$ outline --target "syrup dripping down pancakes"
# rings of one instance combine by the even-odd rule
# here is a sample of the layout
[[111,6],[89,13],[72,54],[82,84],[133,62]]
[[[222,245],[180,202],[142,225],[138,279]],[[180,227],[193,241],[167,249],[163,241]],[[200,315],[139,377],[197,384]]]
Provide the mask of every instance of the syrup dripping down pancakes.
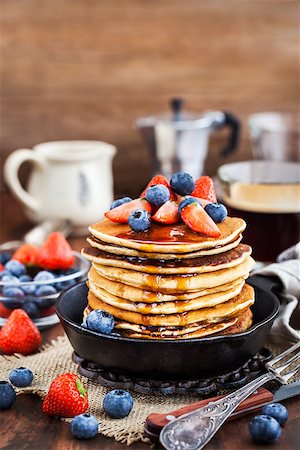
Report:
[[252,325],[252,313],[250,308],[254,301],[254,289],[245,282],[254,264],[249,246],[240,242],[246,225],[242,219],[227,217],[224,222],[217,224],[221,234],[219,238],[211,238],[192,231],[183,223],[172,225],[153,224],[147,232],[136,233],[126,224],[117,224],[105,219],[89,227],[91,235],[86,239],[89,245],[81,252],[92,264],[88,276],[88,305],[84,313],[85,316],[94,309],[103,309],[115,316],[115,330],[124,336],[140,339],[183,339],[203,337],[211,335],[236,333],[247,330]]

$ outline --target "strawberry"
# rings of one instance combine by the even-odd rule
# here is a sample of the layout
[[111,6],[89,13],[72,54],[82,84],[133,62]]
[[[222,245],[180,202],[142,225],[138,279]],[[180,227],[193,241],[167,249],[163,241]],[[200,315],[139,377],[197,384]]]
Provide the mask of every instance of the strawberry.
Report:
[[178,206],[177,202],[168,200],[170,201],[165,202],[156,212],[151,218],[157,222],[165,224],[173,224],[178,222],[179,221]]
[[36,265],[36,261],[38,252],[39,251],[37,247],[31,244],[23,244],[23,245],[19,247],[13,255],[12,258],[13,259],[17,260],[22,263],[26,265]]
[[159,175],[155,175],[150,181],[140,196],[142,198],[144,198],[146,196],[146,192],[149,187],[156,185],[161,184],[165,186],[169,189],[170,193],[170,200],[176,200],[177,198],[176,194],[173,191],[165,176],[158,174]]
[[219,237],[221,234],[219,229],[215,223],[205,211],[200,204],[196,202],[188,205],[181,211],[181,216],[186,225],[194,231],[210,237]]
[[88,394],[86,389],[76,374],[72,373],[66,373],[56,377],[52,382],[43,403],[42,408],[43,412],[49,416],[68,417],[72,417],[84,413],[88,407]]
[[138,209],[142,209],[147,211],[151,214],[151,206],[149,202],[145,199],[138,198],[129,202],[124,203],[119,206],[108,211],[104,214],[108,219],[114,222],[121,223],[127,223],[129,216],[134,210]]
[[69,244],[65,238],[61,233],[57,232],[52,232],[48,237],[44,243],[40,248],[37,254],[36,260],[38,265],[43,268],[50,270],[64,270],[70,268],[73,264],[75,259],[71,248]]
[[5,268],[1,263],[0,266],[0,271],[1,273],[4,269],[5,271]]
[[20,309],[14,309],[0,331],[0,348],[4,354],[10,355],[14,353],[20,353],[24,355],[28,355],[34,353],[40,346],[42,341],[40,332],[24,310]]
[[12,311],[12,310],[4,306],[3,303],[0,302],[0,317],[3,318],[8,318],[10,314]]
[[194,191],[192,192],[191,196],[193,196],[207,200],[210,202],[216,202],[217,200],[216,195],[214,189],[214,184],[212,179],[208,176],[202,176],[196,180],[195,185]]

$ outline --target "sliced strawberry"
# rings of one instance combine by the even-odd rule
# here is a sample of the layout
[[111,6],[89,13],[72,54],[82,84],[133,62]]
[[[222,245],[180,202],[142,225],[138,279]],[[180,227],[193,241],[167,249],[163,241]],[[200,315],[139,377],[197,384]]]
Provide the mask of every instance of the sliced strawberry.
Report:
[[170,193],[170,200],[176,200],[177,198],[176,194],[173,191],[165,176],[158,174],[159,175],[155,175],[150,181],[140,196],[142,198],[144,198],[146,196],[146,192],[149,187],[159,184],[161,184],[165,186],[169,189]]
[[181,212],[181,216],[183,220],[188,227],[194,231],[210,237],[219,237],[221,234],[219,228],[201,206],[197,203],[193,203],[186,206]]
[[174,201],[170,201],[165,202],[156,212],[151,218],[157,222],[165,224],[173,224],[178,222],[180,217],[179,218],[178,209],[178,203]]
[[208,200],[207,200],[203,198],[199,198],[200,201],[203,208],[209,204],[213,202]]
[[199,178],[198,178],[195,183],[195,188],[191,195],[199,198],[207,200],[210,202],[216,202],[217,200],[214,188],[214,184],[212,179],[208,176],[203,176]]
[[37,257],[39,250],[37,247],[31,244],[22,244],[16,251],[11,258],[17,260],[22,263],[26,265],[36,265],[37,263]]
[[151,212],[151,206],[149,202],[145,199],[143,199],[139,198],[123,204],[106,212],[104,215],[110,220],[117,223],[127,223],[128,221],[129,216],[134,210],[138,209],[142,209],[147,210],[150,214]]

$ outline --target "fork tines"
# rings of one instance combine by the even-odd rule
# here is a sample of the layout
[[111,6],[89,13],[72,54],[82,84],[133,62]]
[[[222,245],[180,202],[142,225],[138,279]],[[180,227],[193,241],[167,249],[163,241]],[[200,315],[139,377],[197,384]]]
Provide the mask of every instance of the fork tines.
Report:
[[[285,351],[270,361],[266,365],[267,369],[272,372],[281,383],[286,384],[290,379],[294,377],[300,368],[300,361],[296,366],[292,363],[296,363],[300,356],[300,351],[298,350],[300,347],[300,340],[298,343],[289,348]],[[290,366],[293,364],[292,368]]]

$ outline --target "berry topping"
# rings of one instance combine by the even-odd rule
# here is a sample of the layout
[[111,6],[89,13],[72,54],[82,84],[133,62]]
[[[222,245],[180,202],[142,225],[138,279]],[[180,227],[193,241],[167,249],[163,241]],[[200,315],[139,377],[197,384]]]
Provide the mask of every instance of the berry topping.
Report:
[[43,403],[42,408],[43,412],[49,416],[68,417],[72,417],[84,413],[88,407],[88,397],[87,390],[81,382],[76,374],[67,373],[62,375],[57,376],[52,382]]
[[156,221],[157,222],[164,224],[174,224],[178,222],[179,221],[178,206],[177,202],[173,201],[168,201],[162,205],[152,217],[152,219]]
[[107,415],[112,418],[123,418],[127,416],[130,412],[133,406],[133,399],[130,393],[124,390],[119,389],[115,389],[107,393],[104,398],[103,404],[103,408]]
[[13,253],[12,259],[17,260],[22,263],[26,265],[36,265],[37,260],[38,248],[35,246],[31,244],[24,244],[18,248],[14,254]]
[[275,442],[280,437],[281,433],[281,428],[278,422],[273,417],[266,415],[258,415],[253,418],[249,425],[249,431],[252,438],[256,443],[265,444],[269,444]]
[[287,421],[288,417],[288,412],[285,406],[279,403],[271,403],[273,404],[268,404],[263,407],[262,410],[262,414],[270,416],[277,420],[277,422],[281,425],[282,425]]
[[153,186],[149,187],[146,191],[146,198],[149,202],[152,205],[156,206],[160,206],[162,205],[169,200],[170,196],[170,192],[168,188],[161,184],[160,184]]
[[6,322],[0,331],[0,349],[2,349],[3,353],[9,355],[15,353],[19,353],[26,355],[33,353],[40,347],[42,341],[40,332],[23,309],[15,309],[11,314]]
[[170,200],[176,200],[176,195],[172,190],[167,180],[164,176],[159,174],[159,175],[154,176],[150,181],[140,196],[142,198],[144,198],[146,196],[146,192],[148,189],[149,188],[156,185],[163,185],[167,187],[170,193]]
[[224,221],[228,215],[226,207],[223,204],[219,203],[209,203],[204,208],[207,213],[212,219],[215,223],[219,223]]
[[77,439],[90,439],[96,436],[98,432],[98,421],[96,417],[87,413],[75,416],[72,420],[70,424],[70,429],[73,436]]
[[194,231],[210,237],[219,237],[221,233],[218,227],[199,204],[195,202],[188,205],[181,211],[181,216],[186,225]]
[[73,264],[75,259],[71,248],[69,244],[65,238],[60,232],[54,232],[49,235],[44,243],[39,250],[37,257],[37,262],[40,267],[50,270],[62,270],[70,268]]
[[26,274],[26,269],[24,265],[20,262],[16,260],[12,259],[6,263],[5,268],[5,269],[13,275],[17,277]]
[[110,220],[117,223],[127,223],[129,217],[132,212],[138,209],[147,210],[150,214],[151,212],[151,206],[149,202],[145,199],[141,199],[139,198],[123,204],[105,213],[104,215]]
[[192,193],[194,189],[195,185],[195,183],[192,176],[189,174],[185,172],[176,172],[171,178],[170,183],[171,187],[177,194],[182,195],[187,195]]
[[26,387],[31,385],[33,380],[33,374],[31,370],[27,368],[23,367],[19,367],[14,369],[9,372],[9,379],[12,384],[17,387]]
[[105,334],[110,334],[114,327],[115,321],[114,323],[114,318],[111,314],[104,310],[101,310],[97,309],[90,312],[85,319],[83,323],[83,326],[88,329],[97,332]]
[[189,196],[185,196],[187,197],[182,197],[182,200],[180,201],[178,211],[180,215],[182,211],[187,205],[197,202],[201,205],[200,199],[199,199],[195,197]]
[[11,385],[11,384],[5,381],[0,381],[0,410],[4,410],[10,408],[16,400],[16,394],[14,389]]
[[132,230],[138,232],[144,232],[148,230],[151,224],[151,217],[148,211],[142,210],[143,209],[138,209],[133,211],[130,215],[128,219],[128,223]]
[[213,180],[208,176],[203,176],[198,179],[197,179],[195,183],[195,187],[191,195],[197,197],[202,198],[211,202],[217,202],[216,194],[215,193]]
[[118,199],[112,202],[111,207],[110,205],[110,210],[115,208],[125,203],[127,203],[133,200],[129,197],[124,197],[119,199]]

